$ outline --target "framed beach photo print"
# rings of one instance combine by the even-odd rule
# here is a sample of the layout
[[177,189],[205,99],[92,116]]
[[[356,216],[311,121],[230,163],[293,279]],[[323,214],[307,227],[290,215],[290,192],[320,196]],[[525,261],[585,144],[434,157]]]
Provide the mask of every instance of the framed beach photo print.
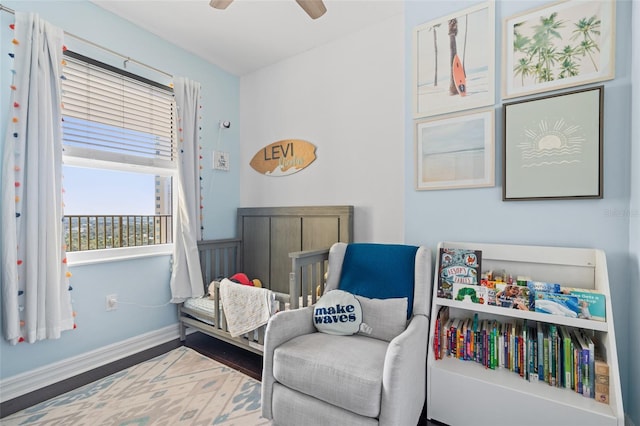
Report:
[[600,86],[575,91],[504,104],[503,200],[569,199],[592,198],[602,198],[603,194],[602,152],[603,142],[603,107],[604,87]]
[[421,118],[491,105],[495,104],[495,6],[492,0],[456,13],[423,24],[413,29],[413,118]]
[[456,114],[435,119],[426,119],[416,122],[416,190],[428,190],[483,187],[491,187],[495,185],[494,110],[492,108],[465,114]]
[[503,56],[504,75],[502,91],[503,99],[511,98],[613,79],[615,74],[615,0],[586,1],[582,0],[571,0],[557,3],[504,19]]

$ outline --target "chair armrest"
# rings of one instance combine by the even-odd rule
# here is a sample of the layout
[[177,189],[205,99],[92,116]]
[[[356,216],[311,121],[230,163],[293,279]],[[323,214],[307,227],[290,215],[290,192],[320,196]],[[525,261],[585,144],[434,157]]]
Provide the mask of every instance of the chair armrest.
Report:
[[294,338],[299,336],[316,332],[312,317],[314,306],[310,306],[302,308],[284,311],[278,313],[271,317],[267,325],[264,344],[261,394],[262,416],[268,419],[272,419],[272,392],[273,384],[275,380],[273,376],[273,357],[275,349],[284,343]]
[[429,319],[423,315],[414,315],[404,332],[399,335],[390,342],[386,353],[383,374],[382,396],[380,417],[379,422],[380,426],[403,424],[417,424],[419,417],[424,405],[426,390],[426,369],[429,323]]

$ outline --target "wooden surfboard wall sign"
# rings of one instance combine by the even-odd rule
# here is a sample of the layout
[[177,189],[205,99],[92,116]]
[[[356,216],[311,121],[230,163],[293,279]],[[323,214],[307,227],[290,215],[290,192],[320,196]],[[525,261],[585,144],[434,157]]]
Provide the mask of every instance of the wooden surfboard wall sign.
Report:
[[316,148],[313,144],[307,141],[298,139],[286,139],[269,144],[257,152],[253,157],[250,162],[251,167],[259,173],[269,176],[286,176],[302,170],[311,164],[316,158],[315,152]]

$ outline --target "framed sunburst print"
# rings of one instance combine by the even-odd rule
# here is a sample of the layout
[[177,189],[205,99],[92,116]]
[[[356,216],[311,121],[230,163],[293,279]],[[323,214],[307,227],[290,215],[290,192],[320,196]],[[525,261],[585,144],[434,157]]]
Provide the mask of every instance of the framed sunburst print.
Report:
[[503,181],[503,200],[580,199],[603,198],[603,174],[602,167],[603,127],[602,129],[604,86],[590,88],[504,104],[503,109],[504,118]]

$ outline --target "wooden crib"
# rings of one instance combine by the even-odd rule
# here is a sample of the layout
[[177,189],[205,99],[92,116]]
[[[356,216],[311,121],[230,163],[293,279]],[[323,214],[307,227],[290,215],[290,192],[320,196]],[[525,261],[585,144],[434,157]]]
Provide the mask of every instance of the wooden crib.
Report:
[[[330,246],[337,241],[349,242],[353,241],[353,206],[308,206],[300,207],[238,208],[238,238],[200,241],[198,247],[206,295],[210,283],[242,271],[251,278],[259,278],[263,287],[274,291],[278,310],[293,309],[315,303],[319,294],[324,290],[324,279]],[[220,298],[219,288],[217,284],[211,301],[194,300],[179,306],[180,339],[185,340],[187,328],[191,328],[256,353],[262,353],[266,325],[240,336],[232,337],[229,332]],[[200,303],[207,306],[203,310]]]

